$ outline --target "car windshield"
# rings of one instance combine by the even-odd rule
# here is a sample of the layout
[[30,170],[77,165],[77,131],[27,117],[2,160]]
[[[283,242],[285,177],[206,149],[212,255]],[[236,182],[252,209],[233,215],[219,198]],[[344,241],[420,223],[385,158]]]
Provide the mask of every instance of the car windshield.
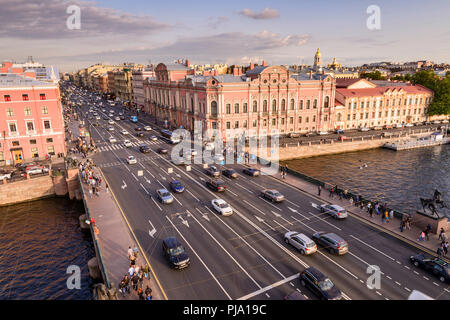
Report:
[[176,187],[181,187],[181,183],[179,182],[173,182],[173,186]]
[[184,253],[184,248],[182,246],[178,246],[178,247],[170,249],[170,251],[171,255],[176,256],[181,254]]
[[224,202],[225,203],[220,203],[219,206],[221,208],[226,208],[230,206],[228,204]]
[[161,192],[161,196],[164,197],[169,197],[170,195],[170,193],[168,192]]
[[281,193],[277,192],[272,192],[273,195],[277,197],[281,196]]
[[319,282],[319,284],[318,284],[321,290],[327,291],[328,290],[332,289],[334,286],[333,282],[329,279],[328,278],[323,281]]

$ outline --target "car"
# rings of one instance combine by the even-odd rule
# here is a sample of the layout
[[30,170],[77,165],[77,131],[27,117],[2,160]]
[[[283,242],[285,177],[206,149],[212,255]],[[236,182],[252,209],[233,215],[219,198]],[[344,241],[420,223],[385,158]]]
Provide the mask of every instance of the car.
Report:
[[284,297],[284,300],[309,300],[303,294],[295,290],[293,291]]
[[376,131],[381,130],[384,128],[381,126],[376,126],[372,129],[374,130],[378,130]]
[[0,180],[9,179],[11,179],[12,173],[9,173],[3,172],[1,173],[0,174]]
[[343,208],[338,205],[332,204],[324,204],[320,206],[320,210],[322,213],[326,213],[332,216],[333,218],[338,219],[343,219],[347,217],[348,215],[346,209]]
[[154,135],[150,137],[150,140],[153,141],[157,141],[158,140],[156,136],[155,137]]
[[142,131],[142,128],[140,127],[135,127],[135,131]]
[[173,192],[180,193],[184,192],[185,188],[184,187],[181,183],[181,182],[177,180],[173,180],[169,182],[169,185]]
[[115,130],[114,127],[110,126],[108,127],[108,131],[114,131]]
[[233,210],[232,209],[228,203],[222,199],[215,199],[211,201],[211,204],[214,210],[220,214],[224,216],[228,216],[233,214]]
[[102,112],[106,112],[106,109],[102,109]]
[[324,247],[331,253],[337,254],[338,255],[342,255],[348,252],[348,243],[342,238],[334,233],[330,233],[322,231],[320,231],[313,234],[313,240],[318,244]]
[[193,149],[191,149],[190,152],[191,156],[193,156],[197,155],[197,151]]
[[151,129],[151,127],[147,125],[148,126],[144,126],[144,130],[146,131],[150,131]]
[[247,175],[255,177],[255,176],[259,176],[260,174],[260,170],[253,168],[244,168],[243,171],[243,173],[247,174]]
[[49,170],[48,169],[46,171],[44,166],[40,165],[32,165],[27,167],[26,166],[25,172],[30,175],[35,174],[41,174]]
[[224,192],[227,188],[224,182],[224,181],[217,179],[213,179],[208,181],[207,180],[206,184],[208,187],[214,191],[219,192]]
[[385,125],[384,124],[383,129],[392,129],[393,127],[393,125]]
[[103,118],[104,120],[108,120],[109,119],[108,116],[104,116]]
[[345,141],[350,140],[350,138],[346,136],[342,135],[339,135],[337,139],[339,140],[337,141]]
[[95,119],[97,120],[101,120],[101,117],[100,116],[96,116]]
[[225,176],[229,178],[234,178],[234,179],[238,178],[238,172],[237,174],[236,170],[228,168],[228,169],[223,170],[222,173]]
[[110,143],[114,143],[118,141],[113,137],[110,137],[109,140]]
[[312,132],[308,132],[303,135],[306,137],[316,136],[318,134],[316,132],[310,131]]
[[437,277],[441,282],[446,283],[444,282],[450,283],[450,268],[448,264],[442,260],[438,258],[431,257],[427,258],[422,254],[418,254],[413,256],[410,256],[410,260],[415,266],[423,269]]
[[113,125],[114,124],[116,123],[112,120],[109,120],[108,123],[109,124]]
[[434,124],[439,124],[442,122],[439,120],[435,120],[431,123]]
[[122,120],[125,120],[125,117],[124,116],[120,116],[121,121]]
[[171,193],[166,189],[159,189],[156,191],[157,197],[161,202],[165,204],[169,204],[173,202],[174,200],[174,199]]
[[158,153],[163,154],[167,154],[168,153],[168,149],[164,148],[158,148]]
[[219,177],[221,174],[219,170],[214,166],[212,166],[205,169],[206,174],[208,174],[210,176],[215,177]]
[[132,145],[130,141],[131,140],[125,140],[124,143],[125,147],[132,147]]
[[362,127],[358,129],[360,130],[358,131],[365,132],[370,131],[370,128],[366,127]]
[[97,122],[92,123],[93,126],[99,126],[99,123]]
[[128,164],[136,164],[137,162],[136,158],[133,156],[131,155],[127,157],[127,160]]
[[440,122],[443,124],[448,124],[449,122],[450,121],[445,119]]
[[290,231],[286,233],[285,232],[284,239],[285,243],[291,245],[301,252],[301,254],[308,255],[316,252],[317,250],[317,246],[315,242],[304,234],[303,233],[299,233],[295,231]]
[[136,135],[138,137],[144,137],[144,133],[142,132],[137,132]]
[[298,133],[297,133],[292,132],[288,133],[287,137],[290,138],[296,138],[300,137],[300,134]]
[[319,135],[327,135],[330,133],[327,131],[321,131],[320,130]]
[[118,116],[117,116],[113,119],[116,121],[120,121],[120,117]]
[[405,127],[412,127],[415,126],[411,123],[407,123],[406,122]]
[[123,129],[122,128],[121,133],[124,135],[130,134],[129,133],[127,130]]
[[267,189],[263,190],[262,189],[260,196],[263,198],[268,199],[273,202],[280,202],[284,201],[284,197],[281,193],[276,190],[272,189],[271,190]]
[[314,267],[308,267],[300,273],[300,282],[302,286],[307,287],[315,294],[319,297],[324,300],[342,300],[342,292],[335,286],[333,282],[320,271]]
[[338,129],[334,131],[336,132],[334,133],[339,134],[344,134],[345,133],[343,129]]
[[394,126],[397,128],[402,128],[403,126],[403,124],[399,123],[398,123]]
[[168,237],[163,240],[162,247],[164,255],[168,260],[171,266],[176,269],[182,269],[190,265],[190,261],[189,257],[184,248],[181,244],[177,239],[178,238],[171,236],[173,237]]
[[143,153],[148,153],[150,152],[150,148],[145,144],[141,144],[139,147],[139,151]]

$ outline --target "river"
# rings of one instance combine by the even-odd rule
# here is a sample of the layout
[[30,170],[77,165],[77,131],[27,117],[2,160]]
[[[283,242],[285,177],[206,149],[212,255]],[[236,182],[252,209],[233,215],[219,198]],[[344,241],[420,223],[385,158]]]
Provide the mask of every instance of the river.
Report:
[[[419,197],[432,198],[435,188],[440,191],[444,200],[450,208],[450,145],[439,146],[402,151],[394,151],[380,148],[362,151],[283,161],[290,168],[323,181],[338,185],[342,189],[347,189],[360,194],[367,198],[387,202],[389,206],[403,212],[409,212],[413,213],[417,210],[422,208]],[[438,210],[450,217],[450,209],[443,209]]]
[[[94,256],[95,252],[90,234],[82,231],[79,226],[78,217],[84,213],[83,203],[63,198],[51,198],[0,208],[0,300],[18,300],[29,299],[33,300],[54,299],[74,299],[81,300],[92,299],[91,287],[93,283],[90,279],[87,264],[88,260]],[[81,268],[81,289],[69,290],[65,284],[70,275],[66,274],[67,266],[76,265]]]

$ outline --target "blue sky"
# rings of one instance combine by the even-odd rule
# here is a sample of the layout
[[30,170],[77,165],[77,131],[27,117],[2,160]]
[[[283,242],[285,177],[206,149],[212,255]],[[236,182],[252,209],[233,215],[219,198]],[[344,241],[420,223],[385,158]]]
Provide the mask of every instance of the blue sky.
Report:
[[[325,63],[329,63],[334,56],[343,64],[348,66],[377,61],[407,61],[425,59],[441,62],[450,62],[450,21],[446,15],[450,10],[450,0],[417,1],[347,0],[285,1],[190,1],[98,0],[93,2],[60,0],[47,0],[33,1],[36,5],[27,0],[0,0],[2,28],[0,32],[0,59],[25,60],[28,55],[33,55],[36,60],[55,65],[64,71],[71,71],[99,62],[111,63],[130,62],[146,63],[150,60],[154,62],[169,62],[179,58],[189,58],[192,63],[220,62],[245,64],[249,61],[260,62],[263,58],[270,64],[311,64],[315,50],[320,47]],[[67,30],[65,23],[68,16],[64,10],[71,4],[77,4],[81,9],[81,30]],[[366,27],[367,7],[374,4],[379,6],[381,11],[381,30],[370,30]]]

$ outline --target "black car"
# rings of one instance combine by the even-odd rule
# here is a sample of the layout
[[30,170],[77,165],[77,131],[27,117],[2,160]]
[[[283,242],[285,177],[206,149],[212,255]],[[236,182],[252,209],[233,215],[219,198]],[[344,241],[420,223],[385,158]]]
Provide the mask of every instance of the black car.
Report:
[[253,168],[245,168],[243,169],[243,173],[244,173],[250,176],[259,176],[260,174],[260,170]]
[[136,135],[138,137],[144,137],[144,133],[142,132],[137,132]]
[[139,146],[139,151],[143,153],[148,153],[150,152],[150,148],[147,145],[143,144]]
[[214,191],[219,192],[224,192],[226,189],[227,188],[224,182],[225,181],[219,180],[210,180],[206,182],[206,184],[207,186]]
[[450,282],[450,269],[448,264],[442,260],[438,258],[427,258],[422,254],[418,254],[410,257],[410,261],[417,267],[423,268],[430,273],[438,277],[441,282]]
[[230,178],[237,178],[238,176],[237,172],[235,171],[237,170],[231,169],[226,169],[222,171],[222,174],[227,177]]
[[141,127],[137,127],[136,126],[135,131],[142,131],[142,128]]
[[300,281],[303,286],[307,287],[315,294],[323,300],[342,300],[342,293],[334,284],[330,279],[323,274],[317,269],[313,267],[309,267],[300,273]]
[[178,240],[174,237],[169,237],[165,239],[164,238],[162,246],[163,252],[165,256],[168,260],[172,267],[177,269],[181,269],[189,266],[190,262],[189,257],[184,248]]
[[210,176],[215,177],[219,177],[220,175],[220,171],[216,168],[218,167],[212,166],[206,169],[205,170],[206,173]]
[[168,153],[168,149],[164,148],[158,148],[158,153],[163,154],[167,154]]

